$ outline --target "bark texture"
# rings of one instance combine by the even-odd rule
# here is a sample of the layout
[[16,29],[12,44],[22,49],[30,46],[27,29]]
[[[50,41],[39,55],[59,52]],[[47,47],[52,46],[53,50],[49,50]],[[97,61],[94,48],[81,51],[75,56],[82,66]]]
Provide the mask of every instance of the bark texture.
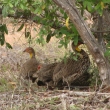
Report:
[[76,27],[76,28],[78,31],[82,39],[86,45],[89,51],[92,55],[96,63],[99,70],[100,75],[101,79],[102,80],[104,85],[109,85],[110,83],[110,65],[108,61],[108,59],[107,61],[104,55],[104,51],[103,50],[98,43],[90,30],[87,26],[80,13],[76,7],[75,2],[74,0],[53,0],[59,7],[65,10],[65,11],[68,15],[71,20]]

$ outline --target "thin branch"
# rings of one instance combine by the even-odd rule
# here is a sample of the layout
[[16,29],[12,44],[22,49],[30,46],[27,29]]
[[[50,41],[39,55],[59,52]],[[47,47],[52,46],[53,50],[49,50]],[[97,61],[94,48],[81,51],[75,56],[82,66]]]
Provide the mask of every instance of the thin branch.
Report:
[[95,33],[110,33],[110,30],[104,31],[106,30],[102,31],[104,30],[100,31],[97,31],[92,29],[91,31]]

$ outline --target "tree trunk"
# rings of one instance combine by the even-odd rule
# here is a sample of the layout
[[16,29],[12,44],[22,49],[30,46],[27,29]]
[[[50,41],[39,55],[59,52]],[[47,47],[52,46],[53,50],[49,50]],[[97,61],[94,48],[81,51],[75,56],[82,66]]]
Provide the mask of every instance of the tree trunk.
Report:
[[53,0],[58,6],[65,10],[65,11],[68,15],[71,20],[75,26],[80,35],[82,39],[86,45],[89,51],[92,55],[96,63],[99,70],[100,75],[101,79],[102,80],[104,85],[106,85],[110,84],[110,65],[108,61],[108,59],[107,61],[104,55],[104,51],[103,50],[98,43],[90,30],[83,19],[83,18],[76,7],[75,2],[74,4],[74,0]]
[[[104,41],[103,33],[97,33],[97,36],[98,42],[100,46],[103,50],[104,53],[106,50],[106,49]],[[102,16],[98,15],[98,22],[97,31],[103,31],[103,20]]]

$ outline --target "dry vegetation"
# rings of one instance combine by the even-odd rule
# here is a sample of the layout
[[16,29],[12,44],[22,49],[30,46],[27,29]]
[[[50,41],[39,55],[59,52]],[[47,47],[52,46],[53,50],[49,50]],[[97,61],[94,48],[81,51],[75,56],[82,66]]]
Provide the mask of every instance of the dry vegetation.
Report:
[[[94,92],[94,89],[88,88],[86,88],[82,90],[75,88],[71,91],[67,90],[57,90],[57,87],[55,90],[51,91],[46,89],[46,87],[39,87],[35,84],[32,84],[31,82],[26,85],[20,85],[20,83],[18,79],[20,66],[29,58],[29,54],[23,54],[22,51],[29,45],[27,42],[28,40],[24,38],[24,30],[20,31],[22,32],[17,32],[14,30],[18,29],[19,25],[18,27],[13,27],[13,26],[10,22],[8,23],[9,35],[6,35],[6,39],[13,47],[13,49],[8,49],[7,50],[5,46],[0,47],[0,110],[110,110],[110,93],[106,93]],[[51,42],[47,44],[43,47],[39,45],[34,42],[30,46],[34,47],[34,48],[36,52],[36,58],[41,62],[47,62],[45,63],[54,62],[56,58],[57,59],[60,60],[67,50],[63,49],[65,48],[58,49],[58,40],[56,39],[51,39]],[[33,36],[33,41],[35,41],[36,34],[33,30],[32,32]]]

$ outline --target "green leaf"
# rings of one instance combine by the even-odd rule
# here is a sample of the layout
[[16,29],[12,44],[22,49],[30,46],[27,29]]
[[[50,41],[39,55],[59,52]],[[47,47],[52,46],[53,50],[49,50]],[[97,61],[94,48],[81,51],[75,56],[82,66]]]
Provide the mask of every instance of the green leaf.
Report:
[[36,39],[36,40],[37,43],[42,44],[43,47],[45,43],[44,37],[43,39],[43,36],[40,36],[40,37]]
[[20,8],[24,10],[25,7],[24,4],[20,3]]
[[76,61],[77,61],[78,56],[73,56],[72,59]]
[[84,8],[86,8],[89,2],[88,1],[84,1],[83,4]]
[[75,26],[73,24],[71,27],[74,35],[79,35],[79,34]]
[[62,45],[58,45],[58,48],[62,48],[64,46]]
[[24,25],[24,23],[22,24],[21,25],[18,29],[17,31],[21,31],[23,29]]
[[83,17],[84,13],[84,6],[82,6],[81,10],[81,14]]
[[78,36],[74,36],[73,41],[74,39],[74,44],[77,45],[78,43]]
[[49,33],[46,38],[46,39],[47,44],[50,40],[52,36],[51,33]]
[[15,10],[11,9],[10,8],[10,12],[11,14],[15,14]]
[[0,45],[4,45],[5,41],[4,33],[1,33],[0,36]]
[[33,12],[36,14],[41,14],[42,10],[43,11],[41,7],[37,7],[35,11]]
[[9,47],[7,48],[12,49],[12,47],[7,41],[6,43],[6,47]]
[[70,34],[68,30],[68,29],[63,27],[63,28],[60,29],[60,31],[62,34],[69,35]]
[[66,39],[66,36],[64,39],[60,40],[59,44],[61,44],[57,47],[61,48],[63,45],[66,49],[67,48],[68,42],[70,40]]
[[3,6],[2,13],[3,17],[7,17],[9,11],[8,8],[9,10],[8,6]]
[[101,17],[103,13],[102,7],[100,3],[99,3],[95,6],[95,10],[97,10],[97,11],[100,15]]
[[107,48],[106,52],[103,54],[108,57],[110,56],[110,48]]
[[93,3],[90,1],[84,1],[83,4],[84,8],[85,8],[89,9],[87,10],[91,12],[93,10],[92,6],[93,8]]
[[8,30],[6,24],[4,24],[3,27],[5,33],[8,34]]
[[110,0],[102,0],[103,3],[110,3]]
[[47,36],[46,39],[47,44],[50,40],[51,38],[52,37],[56,34],[53,32],[54,33],[50,32]]
[[25,32],[25,38],[27,38],[31,35],[30,32]]
[[9,7],[13,8],[13,4],[10,2],[8,3]]

